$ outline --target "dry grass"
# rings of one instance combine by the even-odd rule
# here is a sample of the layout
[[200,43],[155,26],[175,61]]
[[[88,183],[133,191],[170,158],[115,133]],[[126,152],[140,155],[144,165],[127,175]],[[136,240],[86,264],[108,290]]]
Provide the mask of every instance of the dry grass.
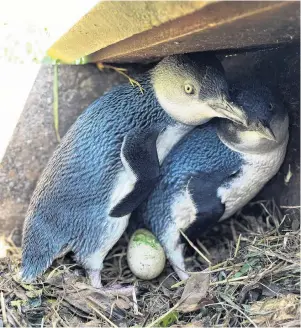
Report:
[[[261,202],[247,208],[248,216],[241,213],[235,218],[217,226],[194,244],[196,251],[191,247],[187,259],[187,264],[194,271],[205,271],[208,279],[199,280],[198,288],[189,292],[202,294],[194,305],[197,310],[193,312],[183,312],[183,298],[181,299],[185,283],[178,283],[169,265],[159,278],[149,282],[136,280],[126,265],[126,237],[112,250],[106,261],[102,276],[105,283],[109,285],[119,283],[137,285],[138,294],[130,298],[122,296],[110,298],[92,289],[87,285],[81,269],[68,258],[58,260],[37,283],[29,285],[18,283],[17,275],[20,260],[20,249],[15,246],[10,239],[6,240],[8,257],[0,259],[0,317],[5,327],[22,326],[80,327],[113,326],[182,326],[223,327],[227,326],[238,327],[266,326],[271,327],[299,327],[300,281],[300,243],[297,216],[300,208],[282,209],[293,213],[283,215],[273,202]],[[209,268],[207,259],[211,263]],[[256,216],[249,214],[255,212]]]

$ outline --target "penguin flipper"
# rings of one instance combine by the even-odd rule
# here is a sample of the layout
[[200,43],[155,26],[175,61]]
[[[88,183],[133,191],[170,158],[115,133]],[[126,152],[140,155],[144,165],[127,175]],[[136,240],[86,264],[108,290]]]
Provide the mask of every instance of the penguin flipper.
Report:
[[198,172],[197,175],[190,178],[187,188],[193,202],[195,206],[196,214],[196,219],[195,224],[188,228],[188,234],[192,235],[201,233],[208,229],[211,226],[218,222],[222,216],[225,210],[225,206],[221,201],[217,194],[217,190],[221,185],[224,179],[219,172],[215,172],[215,174],[203,172]]
[[113,217],[121,217],[129,214],[139,206],[147,197],[154,188],[159,179],[160,166],[157,152],[156,143],[158,136],[161,131],[159,127],[155,126],[146,128],[145,129],[138,128],[131,130],[125,137],[121,149],[121,160],[130,180],[134,181],[132,190],[127,193],[120,201],[111,208],[109,215]]

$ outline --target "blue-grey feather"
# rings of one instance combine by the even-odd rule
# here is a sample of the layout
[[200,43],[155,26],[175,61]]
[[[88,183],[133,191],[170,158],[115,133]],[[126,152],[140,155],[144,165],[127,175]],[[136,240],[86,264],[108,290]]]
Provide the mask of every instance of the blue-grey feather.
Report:
[[[220,141],[216,131],[217,127],[217,122],[211,121],[211,123],[198,127],[191,132],[180,141],[166,158],[161,168],[161,179],[147,201],[145,202],[132,214],[131,219],[134,225],[143,223],[154,232],[156,236],[160,239],[164,234],[169,225],[175,221],[171,209],[175,201],[175,196],[184,191],[191,177],[197,177],[206,173],[208,178],[214,174],[213,179],[227,183],[227,178],[240,169],[244,158],[238,153],[233,151]],[[204,187],[207,193],[217,196],[217,184],[213,183]],[[198,206],[202,206],[201,202]]]
[[148,76],[144,76],[140,83],[145,91],[142,95],[138,89],[127,84],[116,87],[90,105],[81,115],[66,134],[61,143],[53,155],[43,173],[32,198],[29,208],[24,229],[22,269],[24,278],[34,277],[46,268],[65,245],[69,245],[76,254],[79,259],[83,259],[102,245],[112,232],[108,230],[114,229],[114,225],[107,225],[107,207],[117,172],[123,167],[120,158],[120,151],[123,139],[127,132],[136,127],[146,127],[157,124],[164,127],[174,122],[161,108],[156,98]]

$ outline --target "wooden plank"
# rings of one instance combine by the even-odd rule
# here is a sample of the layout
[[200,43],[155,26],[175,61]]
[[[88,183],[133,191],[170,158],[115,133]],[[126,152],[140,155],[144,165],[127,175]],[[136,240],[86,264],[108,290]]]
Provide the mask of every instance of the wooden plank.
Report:
[[65,34],[48,50],[48,55],[66,62],[72,62],[79,58],[104,48],[110,45],[161,25],[167,22],[194,12],[209,4],[211,1],[111,1],[101,1],[85,15]]
[[56,42],[49,51],[49,55],[67,62],[73,61],[78,58],[88,55],[87,59],[91,62],[101,61],[106,62],[129,62],[148,61],[172,54],[179,53],[253,47],[299,41],[300,33],[300,1],[221,1],[201,2],[181,1],[175,2],[131,1],[129,2],[101,2],[75,25],[69,32]]

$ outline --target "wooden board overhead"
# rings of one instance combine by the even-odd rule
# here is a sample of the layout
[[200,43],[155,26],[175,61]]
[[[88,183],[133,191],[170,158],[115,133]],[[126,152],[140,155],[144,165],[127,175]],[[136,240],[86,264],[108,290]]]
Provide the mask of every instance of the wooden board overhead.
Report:
[[79,21],[47,51],[50,56],[68,63],[73,62],[77,59],[86,56],[88,61],[93,62],[99,61],[120,63],[146,61],[152,60],[171,54],[198,51],[206,51],[254,47],[279,44],[290,42],[299,42],[300,32],[300,1],[295,1],[105,1],[99,3]]

